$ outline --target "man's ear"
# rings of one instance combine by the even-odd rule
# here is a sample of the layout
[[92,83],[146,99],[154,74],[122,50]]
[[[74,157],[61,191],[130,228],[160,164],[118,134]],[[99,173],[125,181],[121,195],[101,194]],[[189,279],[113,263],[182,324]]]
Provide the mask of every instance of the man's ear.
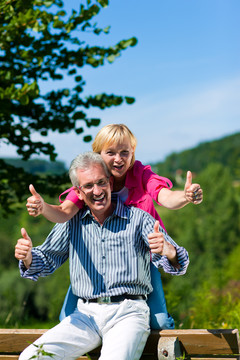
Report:
[[80,200],[84,200],[82,198],[82,194],[79,188],[78,187],[74,187],[74,190],[76,194]]
[[110,176],[109,180],[111,191],[112,193],[113,189],[114,177],[112,176]]

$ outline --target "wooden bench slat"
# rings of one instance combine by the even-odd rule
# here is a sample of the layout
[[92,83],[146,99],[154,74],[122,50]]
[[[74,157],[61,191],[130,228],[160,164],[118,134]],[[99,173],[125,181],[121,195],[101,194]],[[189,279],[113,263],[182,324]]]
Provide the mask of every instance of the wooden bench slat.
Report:
[[[18,330],[12,329],[0,329],[0,353],[19,353],[25,349],[29,344],[33,342],[48,330],[46,329],[16,329]],[[145,352],[149,353],[149,356],[153,355],[157,355],[157,346],[159,338],[159,332],[157,331],[149,338],[145,348]],[[99,354],[99,350],[96,350],[90,353],[92,354],[96,353]]]
[[[215,356],[215,360],[218,359],[224,360],[230,357],[234,358],[234,354],[238,355],[238,360],[240,360],[239,355],[239,351],[240,347],[238,329],[220,329],[214,330],[200,329],[180,330],[172,330],[152,331],[144,350],[141,360],[154,360],[158,359],[158,346],[160,338],[175,338],[177,337],[183,350],[188,357],[188,359],[200,360],[207,359],[211,356]],[[0,360],[17,360],[19,355],[12,355],[14,354],[18,354],[26,348],[31,343],[48,330],[46,329],[0,329]],[[99,359],[100,347],[89,353],[89,354],[93,360]],[[77,360],[87,360],[87,356],[82,356]]]
[[183,347],[186,353],[190,355],[212,355],[239,354],[239,349],[240,347],[238,331],[237,329],[218,329],[214,330],[210,329],[192,329],[188,330],[161,330],[161,337],[177,336],[179,340]]
[[48,330],[46,329],[16,329],[18,330],[12,329],[0,329],[0,353],[6,352],[13,353],[18,353],[24,350],[29,344],[33,342],[38,338],[45,332]]

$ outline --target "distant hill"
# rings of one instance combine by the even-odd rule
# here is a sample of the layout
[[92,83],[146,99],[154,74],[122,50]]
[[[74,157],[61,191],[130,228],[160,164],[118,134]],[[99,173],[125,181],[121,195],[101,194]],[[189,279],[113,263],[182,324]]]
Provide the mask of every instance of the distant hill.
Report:
[[[209,164],[218,162],[225,166],[230,168],[233,178],[240,180],[240,132],[235,134],[227,136],[217,140],[202,143],[194,148],[177,153],[173,153],[166,157],[166,159],[162,162],[151,164],[153,171],[163,176],[171,178],[175,178],[177,172],[190,170],[195,173],[198,173],[205,169]],[[44,160],[36,159],[25,161],[15,158],[3,158],[6,162],[17,167],[23,167],[24,170],[32,174],[38,174],[42,173],[49,174],[62,174],[67,172],[64,162],[57,161],[55,162],[51,162]]]
[[47,175],[54,174],[59,175],[65,173],[67,170],[64,162],[57,161],[55,162],[51,162],[46,160],[38,159],[33,159],[26,161],[16,158],[3,158],[4,161],[9,164],[18,168],[22,167],[25,171],[34,175],[41,174],[49,174]]
[[174,176],[178,170],[185,172],[190,169],[192,172],[199,173],[211,163],[220,163],[230,169],[234,179],[240,179],[240,133],[235,133],[237,134],[230,135],[214,141],[201,143],[197,147],[177,153],[173,153],[166,157],[165,161],[153,164],[152,165],[152,169],[163,176]]

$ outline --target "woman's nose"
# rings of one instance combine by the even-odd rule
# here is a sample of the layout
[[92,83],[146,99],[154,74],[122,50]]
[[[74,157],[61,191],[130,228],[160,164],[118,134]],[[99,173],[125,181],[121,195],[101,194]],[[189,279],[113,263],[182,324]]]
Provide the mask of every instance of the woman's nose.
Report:
[[119,153],[116,153],[115,157],[115,161],[121,161],[121,157]]

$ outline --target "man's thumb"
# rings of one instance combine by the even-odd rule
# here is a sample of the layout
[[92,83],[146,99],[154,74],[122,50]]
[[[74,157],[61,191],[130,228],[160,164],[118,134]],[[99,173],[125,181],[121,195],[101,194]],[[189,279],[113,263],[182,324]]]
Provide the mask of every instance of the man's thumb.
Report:
[[189,171],[187,172],[186,181],[185,188],[187,188],[191,186],[192,184],[192,175],[191,171]]
[[33,196],[38,196],[39,198],[39,195],[36,191],[33,185],[31,183],[29,186],[29,190]]
[[160,232],[159,229],[159,221],[156,221],[154,225],[154,231],[155,233],[159,233]]
[[26,230],[24,229],[26,228],[22,228],[21,231],[22,237],[26,240],[31,240],[31,239],[28,234]]

